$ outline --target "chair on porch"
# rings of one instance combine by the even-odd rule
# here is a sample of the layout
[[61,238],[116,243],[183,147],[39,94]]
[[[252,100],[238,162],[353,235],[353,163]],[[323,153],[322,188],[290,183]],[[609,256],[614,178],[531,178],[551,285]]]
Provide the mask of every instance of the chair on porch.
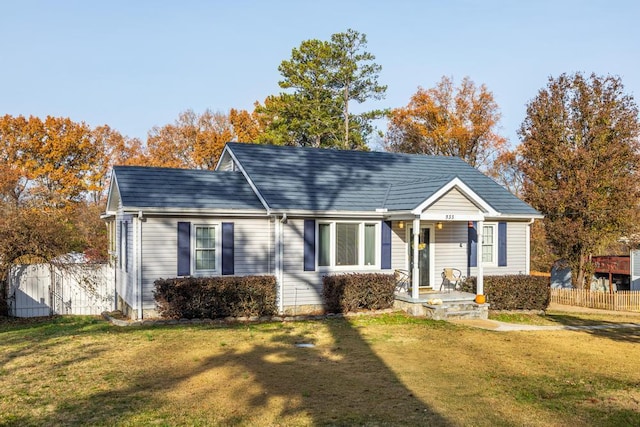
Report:
[[410,278],[408,270],[396,269],[394,273],[396,284],[396,292],[404,292],[408,293],[410,285]]
[[458,289],[460,287],[462,280],[462,274],[461,270],[453,268],[444,268],[442,274],[442,282],[440,287],[440,291],[444,289],[450,291]]

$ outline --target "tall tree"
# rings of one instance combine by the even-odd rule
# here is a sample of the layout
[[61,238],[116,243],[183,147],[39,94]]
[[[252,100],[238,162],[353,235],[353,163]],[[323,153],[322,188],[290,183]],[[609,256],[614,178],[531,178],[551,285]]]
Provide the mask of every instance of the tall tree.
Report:
[[239,131],[242,137],[249,136],[253,137],[257,131],[245,119],[251,118],[249,114],[234,110],[232,114],[215,113],[207,109],[201,115],[189,110],[182,112],[174,123],[160,127],[155,127],[149,132],[147,142],[149,165],[168,167],[206,169],[214,169],[226,143],[232,141],[238,141],[238,136],[231,118],[242,127]]
[[524,175],[523,191],[526,200],[545,215],[545,230],[550,243],[557,255],[567,260],[573,269],[576,286],[583,287],[590,268],[590,257],[603,247],[623,236],[632,234],[638,227],[638,199],[640,192],[638,173],[640,166],[638,109],[632,97],[624,93],[623,85],[619,77],[593,75],[586,77],[577,73],[572,75],[563,74],[556,78],[550,78],[547,84],[527,106],[527,115],[519,131],[522,140],[520,167]]
[[459,87],[455,87],[452,79],[444,76],[434,88],[428,89],[419,88],[406,107],[399,108],[392,110],[388,127],[387,140],[388,151],[453,156],[460,157],[472,166],[489,171],[494,160],[506,147],[506,139],[497,133],[498,124],[501,117],[498,106],[491,93],[484,84],[478,88],[468,76],[464,78]]
[[293,91],[266,98],[264,106],[258,105],[256,111],[267,126],[262,140],[290,145],[308,145],[316,147],[356,148],[366,148],[366,140],[373,130],[372,120],[383,115],[384,111],[374,110],[354,115],[350,109],[350,102],[363,103],[370,99],[383,99],[387,88],[377,82],[382,67],[374,62],[376,56],[366,51],[367,40],[365,35],[351,29],[343,33],[332,34],[330,41],[311,40],[303,41],[299,48],[293,48],[290,60],[284,60],[278,68],[283,78],[279,83],[280,87]]

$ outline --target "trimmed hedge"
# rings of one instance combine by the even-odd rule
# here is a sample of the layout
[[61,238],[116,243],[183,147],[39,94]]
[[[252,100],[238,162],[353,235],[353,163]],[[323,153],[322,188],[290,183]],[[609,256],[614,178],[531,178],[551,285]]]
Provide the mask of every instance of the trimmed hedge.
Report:
[[158,308],[159,313],[163,318],[180,319],[206,318],[264,316],[273,315],[277,313],[276,298],[276,281],[274,276],[249,276],[241,277],[230,276],[226,277],[218,277],[158,279],[154,282],[155,288],[154,295]]
[[[484,276],[484,293],[492,310],[545,310],[548,306],[550,302],[550,282],[548,277],[544,277],[524,275],[506,275],[502,276]],[[476,277],[469,277],[464,282],[462,288],[463,291],[476,293]]]
[[330,312],[338,313],[353,312],[361,310],[378,310],[392,307],[394,301],[395,279],[394,275],[375,273],[355,274],[344,274],[325,276],[323,278],[323,296],[327,310]]

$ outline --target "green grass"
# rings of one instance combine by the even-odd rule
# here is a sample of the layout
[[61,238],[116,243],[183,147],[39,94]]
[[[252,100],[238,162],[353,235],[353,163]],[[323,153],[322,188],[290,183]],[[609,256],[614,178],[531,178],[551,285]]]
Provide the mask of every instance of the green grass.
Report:
[[[640,373],[637,367],[638,330],[557,331],[501,333],[393,314],[307,322],[221,325],[163,325],[120,328],[93,317],[65,317],[32,321],[0,321],[0,379],[4,388],[0,400],[0,426],[96,425],[123,426],[156,425],[222,426],[327,425],[462,425],[491,426],[640,425]],[[570,313],[556,313],[551,321],[580,324],[598,320]],[[297,348],[295,343],[312,343],[312,348]]]

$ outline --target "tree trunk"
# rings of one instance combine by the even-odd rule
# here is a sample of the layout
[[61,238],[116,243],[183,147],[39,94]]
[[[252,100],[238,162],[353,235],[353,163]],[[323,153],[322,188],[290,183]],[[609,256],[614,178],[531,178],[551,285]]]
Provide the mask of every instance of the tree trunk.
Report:
[[579,289],[586,289],[587,287],[585,281],[587,275],[587,271],[586,267],[587,263],[587,256],[581,252],[579,256],[579,264],[577,278],[576,287]]
[[344,92],[344,109],[345,131],[345,144],[344,148],[346,149],[350,149],[349,142],[349,115],[348,100],[349,92],[348,87],[345,87]]

